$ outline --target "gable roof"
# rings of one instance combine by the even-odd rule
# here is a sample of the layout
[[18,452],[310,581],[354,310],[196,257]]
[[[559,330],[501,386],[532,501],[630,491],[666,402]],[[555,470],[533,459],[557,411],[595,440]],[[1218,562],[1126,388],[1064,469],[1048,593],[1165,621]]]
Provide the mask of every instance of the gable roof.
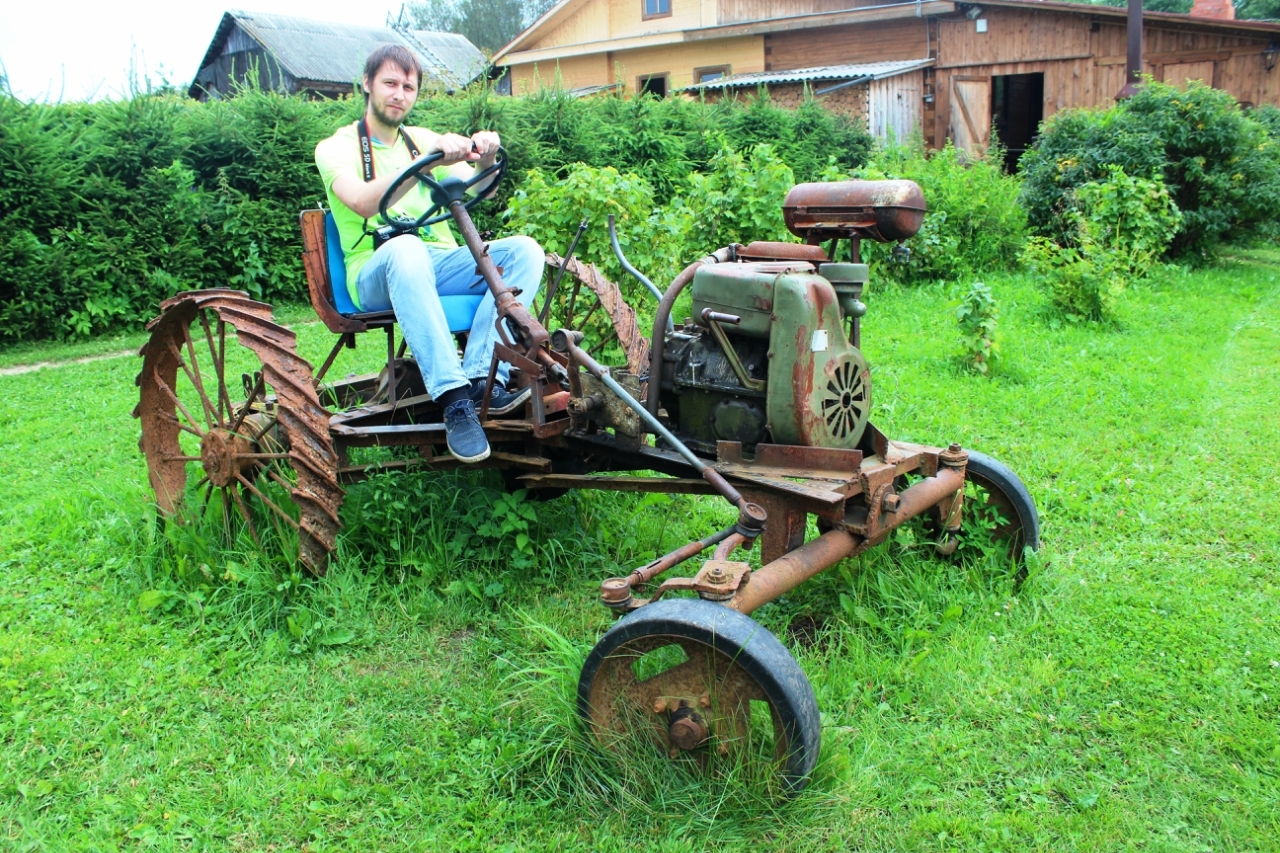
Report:
[[483,74],[490,63],[469,40],[459,34],[358,26],[304,18],[232,10],[225,13],[200,66],[203,70],[220,56],[237,26],[269,52],[284,70],[298,80],[347,86],[359,74],[369,53],[380,44],[397,43],[406,46],[418,57],[423,67],[424,81],[450,91],[463,87]]

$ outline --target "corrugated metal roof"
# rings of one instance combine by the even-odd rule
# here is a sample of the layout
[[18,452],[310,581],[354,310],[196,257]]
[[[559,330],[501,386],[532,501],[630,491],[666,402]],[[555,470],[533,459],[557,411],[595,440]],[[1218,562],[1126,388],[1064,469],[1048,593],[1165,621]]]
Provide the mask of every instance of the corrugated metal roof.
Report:
[[894,76],[931,65],[934,59],[921,59],[828,66],[780,71],[747,73],[728,76],[687,87],[681,91],[699,91],[736,88],[752,88],[761,85],[818,81],[839,81],[861,79],[876,80]]
[[201,69],[212,63],[220,54],[231,32],[237,24],[270,52],[285,70],[298,79],[349,85],[361,72],[367,55],[380,44],[400,43],[411,49],[423,63],[424,81],[450,90],[462,87],[482,74],[488,64],[483,54],[463,36],[455,34],[356,26],[312,19],[239,11],[227,11],[201,64]]

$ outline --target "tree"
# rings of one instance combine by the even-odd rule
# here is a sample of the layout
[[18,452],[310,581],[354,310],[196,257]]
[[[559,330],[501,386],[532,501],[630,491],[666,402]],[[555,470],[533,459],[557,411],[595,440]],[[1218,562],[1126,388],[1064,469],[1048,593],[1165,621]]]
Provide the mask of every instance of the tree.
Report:
[[408,10],[413,26],[420,29],[458,33],[466,37],[484,52],[491,55],[509,42],[548,9],[554,0],[420,0],[409,5]]

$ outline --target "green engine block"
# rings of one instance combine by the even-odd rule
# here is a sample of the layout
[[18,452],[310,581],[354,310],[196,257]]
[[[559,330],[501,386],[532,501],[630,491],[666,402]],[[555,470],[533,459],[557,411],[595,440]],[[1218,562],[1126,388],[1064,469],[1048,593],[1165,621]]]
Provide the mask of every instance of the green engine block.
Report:
[[[703,266],[692,281],[693,316],[720,342],[745,389],[764,390],[767,429],[773,443],[849,449],[856,447],[866,426],[871,404],[871,384],[868,366],[860,351],[850,342],[844,322],[847,313],[857,316],[862,304],[815,271],[813,266],[804,262],[762,262]],[[738,366],[733,340],[740,337],[768,340],[767,376],[761,381]],[[842,283],[866,281],[865,264],[823,264],[823,271],[833,275],[838,269]]]

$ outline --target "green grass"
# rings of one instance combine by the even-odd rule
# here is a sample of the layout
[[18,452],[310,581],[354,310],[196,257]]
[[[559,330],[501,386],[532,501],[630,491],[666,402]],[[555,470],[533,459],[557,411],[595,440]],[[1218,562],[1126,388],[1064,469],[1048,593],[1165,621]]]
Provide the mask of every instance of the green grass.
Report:
[[[1003,362],[990,380],[963,374],[946,289],[871,288],[864,338],[875,384],[874,421],[895,439],[961,443],[1002,458],[1024,477],[1040,508],[1046,549],[1021,587],[996,566],[931,561],[909,536],[827,573],[756,615],[798,655],[823,708],[824,748],[813,783],[795,803],[773,805],[749,787],[643,761],[619,768],[585,748],[572,718],[572,694],[582,657],[611,620],[594,602],[598,582],[728,521],[714,499],[577,495],[537,507],[529,553],[479,525],[497,498],[496,477],[391,476],[349,489],[338,562],[324,581],[294,575],[242,542],[220,551],[196,533],[162,530],[150,509],[134,419],[136,358],[119,358],[0,378],[0,848],[16,850],[708,850],[1270,850],[1280,841],[1280,606],[1277,583],[1280,506],[1280,254],[1255,252],[1198,272],[1171,271],[1127,294],[1115,327],[1053,325],[1034,286],[1019,278],[988,281],[1001,305]],[[136,348],[137,338],[0,353],[0,366]],[[328,350],[328,332],[315,324],[298,327],[301,352],[317,364]],[[381,351],[373,340],[334,370],[354,370]]]

